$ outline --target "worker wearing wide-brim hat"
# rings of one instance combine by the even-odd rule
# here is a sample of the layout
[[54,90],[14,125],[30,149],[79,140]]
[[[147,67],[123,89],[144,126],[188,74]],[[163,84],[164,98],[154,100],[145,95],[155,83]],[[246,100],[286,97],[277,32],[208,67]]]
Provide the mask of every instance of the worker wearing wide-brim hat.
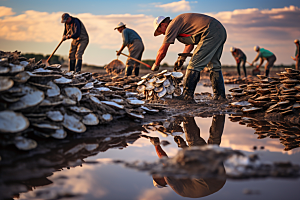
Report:
[[295,68],[297,70],[299,70],[300,68],[300,48],[299,41],[297,38],[295,41],[294,39],[295,46],[296,44],[295,58],[292,58],[296,61]]
[[[154,36],[157,36],[161,34],[165,35],[162,45],[158,51],[155,63],[152,67],[154,71],[159,69],[159,65],[166,55],[170,44],[174,44],[175,39],[186,45],[182,53],[189,53],[194,49],[194,45],[197,45],[189,62],[184,79],[183,88],[183,93],[178,99],[190,100],[194,102],[194,93],[197,83],[200,78],[200,72],[207,66],[210,71],[210,78],[212,85],[214,95],[213,100],[226,99],[225,92],[224,82],[221,69],[220,57],[222,56],[223,46],[227,37],[226,30],[220,22],[212,17],[203,14],[195,13],[184,13],[171,20],[169,17],[159,16],[154,21]],[[175,64],[175,70],[181,68],[187,56],[179,56],[179,57]]]
[[262,48],[261,48],[258,46],[254,46],[254,51],[258,52],[257,56],[255,58],[251,64],[252,66],[260,57],[260,64],[256,66],[257,69],[263,64],[264,60],[267,60],[267,62],[265,66],[265,76],[269,77],[270,69],[273,67],[276,60],[276,56],[270,51],[266,49]]
[[[144,45],[141,38],[136,31],[133,30],[126,27],[126,26],[127,25],[122,22],[118,22],[120,23],[113,29],[117,30],[116,29],[121,33],[122,33],[123,43],[120,49],[117,53],[118,57],[126,46],[127,47],[129,52],[129,56],[133,58],[137,59],[141,61],[143,52],[144,50]],[[125,76],[129,76],[133,74],[137,76],[139,75],[139,71],[140,63],[137,62],[129,58],[126,61]]]
[[65,27],[63,35],[63,40],[72,39],[71,46],[69,52],[69,71],[71,71],[80,72],[82,67],[82,61],[84,52],[89,42],[89,37],[86,29],[82,21],[77,18],[71,16],[67,13],[63,13],[61,23],[65,23]]
[[239,77],[239,79],[241,75],[240,70],[240,66],[242,63],[242,65],[244,72],[245,77],[247,77],[246,66],[245,68],[246,58],[247,60],[245,53],[240,49],[235,47],[231,47],[230,50],[230,51],[235,59],[237,64],[237,69]]

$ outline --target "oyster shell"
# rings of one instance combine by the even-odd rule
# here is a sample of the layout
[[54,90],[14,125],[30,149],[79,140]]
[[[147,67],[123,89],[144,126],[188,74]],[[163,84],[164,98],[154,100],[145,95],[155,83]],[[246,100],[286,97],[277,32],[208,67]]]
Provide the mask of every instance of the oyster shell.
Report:
[[33,149],[37,147],[37,142],[31,139],[26,138],[22,136],[19,136],[15,137],[14,143],[17,148],[21,150],[29,150]]
[[6,77],[1,77],[0,80],[0,92],[10,89],[12,87],[13,87],[14,82],[12,82],[14,81]]
[[16,133],[24,130],[29,127],[29,122],[27,118],[25,117],[20,113],[16,113],[12,111],[7,110],[5,111],[0,111],[0,133]]
[[52,120],[53,121],[58,122],[63,121],[63,116],[60,111],[48,111],[46,114],[48,118]]
[[82,122],[86,125],[95,125],[99,124],[99,120],[95,114],[91,113],[87,115],[83,117],[83,118]]
[[82,133],[86,131],[86,129],[85,125],[78,120],[78,119],[71,115],[65,114],[64,116],[64,120],[62,124],[65,128],[73,132],[80,133]]
[[69,98],[77,100],[79,102],[82,98],[82,92],[76,87],[68,87],[64,88],[65,95],[66,94]]
[[47,84],[47,85],[51,87],[51,89],[48,89],[46,94],[47,94],[48,97],[54,97],[60,95],[60,89],[56,84],[51,81]]

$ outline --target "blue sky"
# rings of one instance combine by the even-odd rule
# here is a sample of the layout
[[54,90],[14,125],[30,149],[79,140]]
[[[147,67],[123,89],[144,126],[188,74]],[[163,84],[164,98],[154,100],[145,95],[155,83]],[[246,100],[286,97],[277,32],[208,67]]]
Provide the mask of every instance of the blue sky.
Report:
[[[90,35],[90,42],[83,58],[85,63],[103,65],[116,58],[115,51],[119,49],[122,41],[121,34],[113,30],[114,26],[120,21],[124,22],[128,27],[138,31],[145,44],[145,51],[142,59],[155,59],[156,53],[161,44],[163,36],[153,37],[153,19],[161,14],[173,18],[179,14],[187,12],[195,12],[208,14],[218,19],[225,26],[228,36],[221,60],[223,64],[234,64],[234,60],[229,51],[230,46],[240,47],[245,52],[250,62],[254,59],[256,53],[252,50],[254,45],[258,45],[274,52],[277,57],[277,64],[293,64],[290,56],[294,56],[295,48],[293,40],[300,37],[300,1],[267,1],[261,0],[243,1],[239,0],[221,1],[205,1],[201,0],[195,1],[179,0],[169,1],[154,1],[150,0],[138,1],[115,1],[89,0],[81,1],[75,0],[71,1],[19,0],[0,0],[0,36],[1,50],[8,51],[18,50],[24,52],[51,54],[61,39],[64,25],[60,23],[60,17],[62,13],[67,12],[83,21]],[[174,63],[178,53],[183,51],[184,45],[175,41],[175,45],[171,45],[164,61],[170,64]],[[56,54],[67,56],[71,41],[65,41]],[[125,63],[126,58],[121,57]]]

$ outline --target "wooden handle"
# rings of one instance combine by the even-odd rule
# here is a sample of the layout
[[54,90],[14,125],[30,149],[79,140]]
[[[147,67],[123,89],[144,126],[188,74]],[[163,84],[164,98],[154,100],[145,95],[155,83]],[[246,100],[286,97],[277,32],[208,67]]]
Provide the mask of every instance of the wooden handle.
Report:
[[[119,53],[137,62],[139,62],[139,63],[144,65],[151,69],[151,66],[139,60],[129,56],[123,53]],[[117,50],[116,52],[118,52]]]
[[62,39],[53,52],[49,57],[46,62],[48,63],[51,58],[59,47],[62,43],[63,41],[63,39]]

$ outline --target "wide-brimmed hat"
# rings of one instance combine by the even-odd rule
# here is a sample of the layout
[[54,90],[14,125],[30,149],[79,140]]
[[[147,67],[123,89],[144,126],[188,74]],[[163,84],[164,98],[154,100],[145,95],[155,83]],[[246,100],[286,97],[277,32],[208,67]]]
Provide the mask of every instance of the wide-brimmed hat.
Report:
[[168,18],[170,17],[159,16],[153,21],[154,31],[154,36],[156,36],[160,35],[157,31],[157,29],[164,19]]
[[122,22],[117,23],[119,24],[114,28],[114,30],[119,28],[123,26],[125,26],[127,25]]
[[68,13],[64,13],[62,16],[62,18],[61,23],[65,23],[66,21],[70,16]]

